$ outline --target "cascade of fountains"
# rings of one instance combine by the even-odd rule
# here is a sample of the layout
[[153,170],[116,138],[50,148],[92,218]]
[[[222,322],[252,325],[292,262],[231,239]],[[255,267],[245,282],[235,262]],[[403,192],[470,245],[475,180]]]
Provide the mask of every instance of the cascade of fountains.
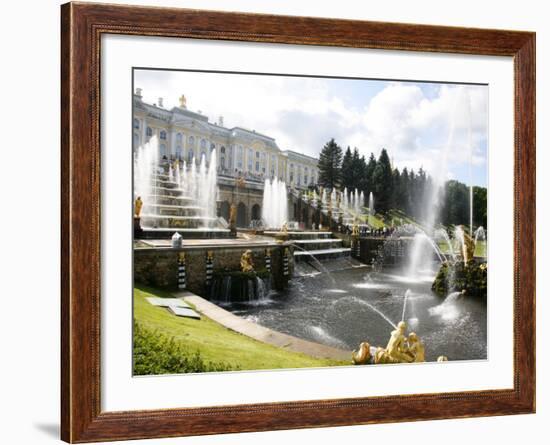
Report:
[[288,204],[286,183],[275,178],[271,181],[266,178],[264,185],[262,209],[262,217],[265,227],[274,229],[278,229],[282,227],[284,223],[288,221]]
[[[169,162],[167,166],[160,163],[159,154],[159,146],[157,137],[153,136],[150,141],[138,148],[135,158],[134,181],[135,198],[140,195],[144,202],[144,207],[142,223],[145,228],[155,227],[162,221],[164,227],[170,223],[170,217],[188,221],[196,226],[200,225],[203,228],[212,228],[216,221],[216,203],[217,167],[216,150],[211,151],[210,160],[207,166],[206,156],[202,156],[198,170],[196,158],[192,158],[190,170],[185,162]],[[182,213],[176,216],[163,212],[170,208]]]

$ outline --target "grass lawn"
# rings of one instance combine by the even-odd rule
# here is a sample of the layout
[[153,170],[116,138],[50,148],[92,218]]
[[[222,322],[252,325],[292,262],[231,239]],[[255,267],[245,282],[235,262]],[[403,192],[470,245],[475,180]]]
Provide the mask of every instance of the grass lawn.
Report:
[[[476,245],[476,246],[474,254],[475,257],[485,257],[486,247],[486,241],[483,241],[479,240]],[[444,242],[439,242],[438,245],[442,253],[446,254],[449,253],[449,249],[448,244]]]
[[286,351],[271,345],[265,344],[230,330],[202,315],[200,321],[173,316],[167,309],[153,306],[144,299],[148,296],[169,297],[169,293],[139,286],[134,289],[134,320],[147,329],[161,333],[176,340],[192,353],[198,350],[205,361],[218,362],[223,362],[241,370],[314,367],[319,367],[341,365],[347,365],[351,363],[332,360],[314,358],[303,354]]

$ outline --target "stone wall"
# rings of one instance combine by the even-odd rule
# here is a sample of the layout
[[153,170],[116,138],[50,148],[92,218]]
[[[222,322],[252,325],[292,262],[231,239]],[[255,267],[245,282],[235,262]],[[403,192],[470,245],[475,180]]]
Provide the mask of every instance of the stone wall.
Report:
[[283,264],[284,246],[241,246],[232,247],[211,248],[167,249],[138,249],[134,251],[134,278],[135,282],[158,288],[169,290],[177,289],[178,256],[181,251],[185,253],[187,289],[198,295],[206,296],[206,258],[209,251],[213,253],[213,263],[214,271],[229,270],[236,271],[240,270],[240,261],[242,253],[249,248],[253,254],[253,261],[257,270],[265,270],[265,249],[269,248],[271,252],[271,263],[274,287],[278,289],[285,288],[293,271],[292,251],[289,249],[289,276],[283,276]]

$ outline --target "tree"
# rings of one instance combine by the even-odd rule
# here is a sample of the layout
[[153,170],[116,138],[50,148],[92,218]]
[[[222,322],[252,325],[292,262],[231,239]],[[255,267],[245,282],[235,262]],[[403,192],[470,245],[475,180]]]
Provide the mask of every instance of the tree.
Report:
[[482,226],[487,229],[487,189],[483,187],[473,186],[473,215],[474,225],[477,227]]
[[366,187],[365,194],[372,192],[374,193],[374,181],[373,179],[374,175],[374,171],[376,167],[377,163],[375,157],[373,153],[370,154],[369,160],[366,166],[365,181],[365,185]]
[[318,165],[319,171],[319,184],[324,187],[329,189],[341,187],[342,177],[342,151],[341,147],[337,145],[333,137],[323,148],[320,154]]
[[441,213],[441,222],[445,225],[469,225],[469,188],[464,184],[455,180],[446,181],[445,188],[445,195]]
[[377,162],[373,175],[374,190],[373,191],[377,211],[386,212],[391,208],[393,191],[393,179],[391,163],[388,155],[386,149],[382,149],[381,153]]
[[360,156],[357,148],[355,148],[353,152],[352,161],[351,163],[352,167],[352,171],[351,175],[353,182],[353,187],[358,189],[366,193],[366,188],[364,182],[364,177],[366,169],[366,164],[364,158]]
[[353,189],[353,158],[351,150],[349,145],[343,157],[341,172],[342,174],[342,187],[347,187],[348,190]]

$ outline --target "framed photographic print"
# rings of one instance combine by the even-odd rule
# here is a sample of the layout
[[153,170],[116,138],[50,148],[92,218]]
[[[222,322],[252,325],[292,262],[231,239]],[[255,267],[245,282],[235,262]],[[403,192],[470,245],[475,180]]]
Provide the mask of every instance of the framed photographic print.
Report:
[[62,438],[68,443],[527,413],[535,410],[535,37],[534,33],[146,7],[67,3],[62,8]]

